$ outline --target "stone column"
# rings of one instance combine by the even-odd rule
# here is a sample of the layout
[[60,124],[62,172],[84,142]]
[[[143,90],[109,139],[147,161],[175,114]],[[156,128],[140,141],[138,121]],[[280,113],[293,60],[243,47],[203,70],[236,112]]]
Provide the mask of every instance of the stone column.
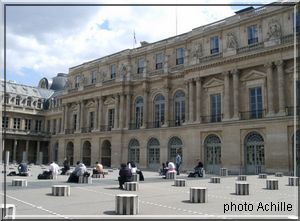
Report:
[[100,129],[101,131],[102,121],[103,109],[104,97],[100,97],[99,100],[99,111],[98,115],[99,113],[98,118],[99,131]]
[[84,101],[81,101],[80,104],[80,119],[79,126],[80,124],[79,129],[80,132],[82,130],[80,129],[84,127]]
[[25,149],[26,154],[25,163],[28,163],[28,159],[29,147],[29,140],[26,140],[26,151]]
[[63,130],[63,134],[67,128],[68,130],[68,107],[67,103],[64,107],[64,120],[63,124],[64,124]]
[[81,102],[78,102],[77,105],[77,109],[78,107],[76,114],[77,115],[76,124],[75,128],[76,128],[75,132],[79,133],[80,131],[80,121],[81,107]]
[[230,72],[227,71],[223,72],[224,80],[224,100],[223,104],[224,110],[224,116],[223,120],[229,120],[230,116],[230,97],[229,90],[230,92],[229,83],[229,73]]
[[200,77],[199,76],[196,80],[196,121],[199,123],[201,123],[201,100],[202,86],[202,82]]
[[144,102],[143,117],[143,124],[141,128],[145,128],[147,127],[148,111],[148,91],[145,89],[144,88],[144,93],[143,98]]
[[40,159],[41,161],[40,156],[40,141],[37,141],[37,151],[36,160],[36,164],[40,164]]
[[273,67],[272,62],[268,62],[270,63],[266,63],[265,66],[267,70],[267,85],[268,101],[268,116],[272,116],[274,113],[273,96],[274,98],[273,91]]
[[16,153],[18,144],[18,140],[14,140],[13,153],[13,163],[16,163]]
[[114,118],[115,116],[114,123],[114,129],[118,129],[119,127],[119,104],[120,100],[119,95],[118,93],[115,97],[116,97],[115,110],[115,114]]
[[129,125],[131,122],[130,115],[131,117],[131,96],[132,95],[128,94],[126,96],[126,103],[127,101],[126,108],[126,124],[125,128],[129,129]]
[[234,70],[232,71],[233,77],[233,93],[234,105],[233,110],[234,108],[233,115],[233,119],[234,119],[238,120],[239,118],[239,70]]
[[194,120],[194,110],[193,106],[194,98],[194,86],[192,78],[190,81],[189,79],[189,121],[191,124]]
[[169,123],[169,88],[165,88],[166,91],[165,96],[165,114],[164,125],[163,123],[162,127],[168,127]]
[[185,118],[185,123],[184,123],[185,125],[188,121],[189,123],[189,116],[190,118],[189,113],[189,99],[190,95],[189,86],[189,82],[187,81],[185,81],[184,85],[185,83],[187,93],[186,94],[185,110],[186,111]]
[[276,62],[278,77],[278,95],[279,103],[278,101],[279,106],[279,110],[278,114],[281,115],[285,115],[285,106],[286,108],[285,95],[284,88],[285,82],[284,75],[283,64],[283,60],[281,60]]
[[99,115],[99,99],[101,98],[97,97],[96,100],[96,109],[94,123],[94,130],[99,130],[100,126],[99,128],[99,119],[98,121]]
[[124,128],[124,101],[125,97],[124,99],[125,95],[123,94],[121,94],[120,97],[120,101],[119,116],[119,128],[122,129]]

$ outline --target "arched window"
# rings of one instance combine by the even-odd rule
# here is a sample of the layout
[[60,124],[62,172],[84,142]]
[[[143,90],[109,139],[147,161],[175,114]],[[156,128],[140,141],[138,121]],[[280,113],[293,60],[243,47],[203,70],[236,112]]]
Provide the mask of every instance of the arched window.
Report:
[[143,99],[142,97],[138,97],[135,102],[135,127],[136,129],[141,127],[143,124]]
[[28,97],[27,100],[27,106],[29,106],[30,107],[32,102],[32,98],[30,97]]
[[185,95],[183,91],[180,90],[176,92],[174,98],[174,108],[175,108],[174,112],[175,122],[175,126],[179,126],[182,125],[183,122],[185,122]]
[[82,154],[82,162],[87,166],[91,166],[91,143],[89,141],[85,141],[83,145]]
[[163,95],[159,94],[155,97],[154,102],[154,119],[155,117],[154,127],[158,128],[159,127],[165,123],[165,112],[164,114],[165,108],[165,99]]
[[205,139],[204,143],[205,159],[204,157],[205,163],[205,167],[208,173],[211,173],[218,174],[219,172],[220,167],[221,163],[221,141],[219,137],[215,135],[210,135]]
[[139,140],[133,139],[129,142],[129,161],[132,161],[136,163],[139,163],[140,155],[140,148],[139,150],[140,145],[138,141]]
[[15,103],[18,107],[20,104],[20,100],[21,100],[20,96],[17,96],[15,102]]
[[180,138],[176,137],[172,137],[169,141],[169,159],[171,162],[175,162],[176,160],[176,156],[178,152],[182,158],[182,150],[183,144]]
[[148,143],[148,164],[149,168],[154,169],[158,169],[160,166],[160,145],[159,141],[155,138],[151,138]]

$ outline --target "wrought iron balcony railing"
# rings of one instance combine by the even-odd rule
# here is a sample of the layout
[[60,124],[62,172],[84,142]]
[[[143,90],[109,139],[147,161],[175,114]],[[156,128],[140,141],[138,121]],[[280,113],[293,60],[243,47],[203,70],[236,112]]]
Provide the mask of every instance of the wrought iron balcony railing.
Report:
[[100,131],[111,131],[113,127],[110,125],[100,125]]
[[294,116],[295,114],[296,111],[296,115],[299,116],[300,112],[300,106],[295,107],[293,106],[288,106],[290,107],[286,107],[286,112],[288,116]]
[[265,117],[265,114],[266,110],[264,109],[260,110],[255,110],[243,112],[240,112],[240,119],[243,120],[257,119]]
[[169,121],[169,127],[175,127],[182,126],[182,124],[186,121],[182,120],[173,120]]
[[214,114],[216,115],[202,116],[201,117],[201,122],[204,123],[210,123],[221,122],[222,118],[223,118],[223,114]]
[[91,132],[93,128],[91,127],[82,127],[81,129],[81,133],[87,133]]
[[65,129],[65,134],[74,134],[74,129]]

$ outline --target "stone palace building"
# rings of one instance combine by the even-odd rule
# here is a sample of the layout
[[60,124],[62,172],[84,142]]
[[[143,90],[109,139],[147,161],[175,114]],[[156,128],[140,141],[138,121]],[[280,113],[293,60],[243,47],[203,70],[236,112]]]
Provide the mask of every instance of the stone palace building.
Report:
[[231,173],[245,173],[250,174],[280,171],[292,174],[295,158],[299,163],[300,132],[295,122],[295,114],[299,112],[300,101],[298,73],[296,59],[300,27],[299,14],[294,12],[294,6],[277,6],[268,5],[255,9],[251,7],[238,11],[235,15],[214,23],[196,28],[189,32],[153,43],[141,42],[140,48],[128,49],[70,68],[68,74],[58,74],[51,83],[44,77],[36,88],[7,82],[7,93],[1,97],[6,106],[6,114],[2,119],[2,126],[6,133],[5,146],[11,153],[11,162],[25,160],[32,163],[48,163],[51,159],[61,163],[66,156],[72,165],[81,159],[87,166],[92,165],[97,161],[101,162],[107,167],[118,167],[121,162],[135,161],[139,167],[157,170],[163,162],[175,160],[176,152],[181,153],[183,162],[182,169],[192,169],[200,160],[204,163],[207,173],[218,173],[220,167],[227,167]]

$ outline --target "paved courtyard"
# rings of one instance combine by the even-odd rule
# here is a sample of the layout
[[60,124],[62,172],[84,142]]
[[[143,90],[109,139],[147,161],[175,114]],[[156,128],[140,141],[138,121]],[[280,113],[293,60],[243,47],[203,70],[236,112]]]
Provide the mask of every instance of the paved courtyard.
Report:
[[[176,177],[186,179],[187,186],[183,187],[178,187],[174,186],[174,180],[166,180],[161,178],[157,172],[148,171],[144,171],[145,181],[139,182],[139,190],[135,192],[131,192],[118,189],[118,169],[108,173],[105,178],[92,178],[92,184],[78,184],[70,183],[71,189],[71,195],[68,197],[51,196],[51,187],[55,184],[66,184],[67,176],[63,175],[59,175],[57,180],[37,180],[37,176],[43,169],[47,169],[47,166],[31,166],[32,176],[26,178],[28,183],[27,187],[18,187],[12,186],[12,179],[25,177],[12,177],[7,176],[7,184],[6,195],[7,203],[16,205],[16,218],[63,218],[61,219],[112,217],[116,218],[115,209],[115,196],[118,194],[130,193],[139,195],[139,215],[131,216],[131,218],[152,217],[195,218],[223,218],[227,217],[246,218],[288,218],[295,218],[298,214],[298,187],[292,186],[288,186],[288,176],[276,177],[279,181],[279,190],[266,190],[266,179],[258,179],[257,175],[247,176],[247,181],[250,185],[249,188],[250,194],[245,196],[235,195],[235,186],[236,176],[221,177],[221,184],[210,183],[210,177],[213,175],[207,175],[206,178],[188,178],[186,173]],[[208,191],[208,203],[189,203],[189,187],[207,187]],[[291,204],[292,211],[287,211],[286,205]],[[9,166],[8,171],[16,170],[14,166]],[[268,175],[268,178],[275,178],[275,175]],[[126,216],[116,216],[119,218],[129,218]],[[3,173],[1,180],[1,186],[3,186]],[[273,202],[272,211],[270,209]],[[3,189],[1,193],[3,196]],[[262,211],[265,209],[269,211]]]

